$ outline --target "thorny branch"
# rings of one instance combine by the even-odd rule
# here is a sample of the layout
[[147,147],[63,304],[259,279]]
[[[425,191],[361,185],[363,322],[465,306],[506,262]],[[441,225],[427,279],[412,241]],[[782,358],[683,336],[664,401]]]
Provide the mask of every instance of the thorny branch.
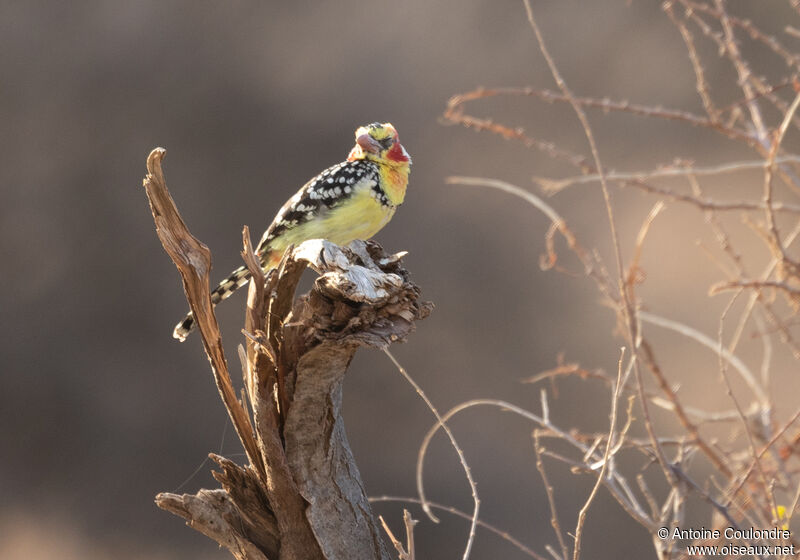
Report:
[[[602,303],[615,310],[630,359],[618,381],[601,370],[559,358],[557,367],[526,379],[528,383],[548,382],[554,391],[558,380],[571,376],[590,382],[598,379],[611,393],[611,418],[619,398],[634,399],[643,416],[628,419],[648,436],[632,437],[626,429],[588,432],[556,425],[550,418],[547,391],[542,389],[541,415],[510,403],[491,399],[472,400],[456,406],[440,418],[447,423],[457,413],[490,405],[533,421],[536,466],[544,483],[556,541],[543,547],[553,558],[580,558],[582,511],[572,548],[563,539],[564,508],[558,505],[558,489],[552,485],[544,459],[592,476],[629,515],[653,535],[653,528],[685,526],[688,500],[699,498],[706,504],[710,527],[772,527],[790,523],[800,502],[800,410],[781,422],[773,392],[786,389],[786,378],[776,360],[782,346],[795,361],[789,369],[800,370],[800,320],[800,260],[795,242],[800,232],[800,156],[792,152],[800,126],[800,53],[797,48],[798,24],[771,30],[740,15],[724,0],[666,0],[661,6],[686,52],[702,111],[696,113],[682,109],[582,96],[572,91],[548,48],[529,0],[522,0],[539,49],[558,87],[557,92],[536,86],[479,88],[451,97],[443,113],[445,121],[521,143],[571,169],[574,175],[555,178],[532,177],[545,197],[499,178],[449,177],[448,184],[494,188],[525,200],[549,220],[540,264],[543,270],[564,271],[558,249],[559,236],[602,296]],[[717,340],[696,327],[666,318],[671,312],[649,311],[636,288],[647,278],[640,258],[647,232],[657,211],[647,218],[630,256],[623,253],[612,188],[636,189],[665,203],[677,202],[695,207],[720,247],[701,246],[724,276],[708,287],[709,297],[728,292],[733,297],[720,318]],[[596,113],[612,119],[617,114],[677,122],[717,134],[721,149],[736,145],[755,154],[758,159],[736,157],[714,165],[677,158],[669,164],[636,171],[613,170],[602,158],[590,124]],[[656,329],[665,329],[716,355],[728,402],[722,411],[690,403],[677,384],[678,374],[660,363]],[[535,103],[567,104],[571,108],[589,145],[582,154],[473,110],[485,99],[520,97]],[[600,253],[578,236],[569,225],[569,216],[546,198],[574,186],[598,184],[604,198],[616,274],[610,274]],[[751,187],[741,201],[714,191],[701,182],[722,174]],[[731,215],[736,213],[765,251],[758,256],[731,233]],[[748,328],[762,345],[760,365],[753,365],[738,352]],[[747,55],[757,49],[774,59],[784,72],[769,78]],[[666,543],[653,536],[654,547],[660,559],[684,558],[685,552],[678,543]],[[719,78],[719,65],[725,65],[737,76],[738,98],[734,101]],[[427,447],[440,425],[434,425],[422,443],[418,460],[419,493],[423,497],[422,474]],[[638,471],[615,456],[626,454],[643,456],[647,465]],[[668,429],[653,412],[657,409],[675,420]],[[725,323],[734,320],[729,341],[723,340]],[[800,1],[787,0],[792,9],[800,16]],[[558,451],[547,446],[547,440],[559,441]],[[667,485],[666,494],[652,490]]]

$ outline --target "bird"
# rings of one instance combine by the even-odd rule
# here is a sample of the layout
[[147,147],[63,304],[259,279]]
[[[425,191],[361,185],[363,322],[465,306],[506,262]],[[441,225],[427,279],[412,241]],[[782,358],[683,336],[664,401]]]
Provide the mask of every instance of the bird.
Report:
[[[278,265],[286,248],[311,239],[325,239],[339,245],[345,245],[357,239],[368,240],[388,223],[404,200],[412,161],[409,154],[400,142],[398,132],[392,124],[375,122],[359,127],[355,132],[355,144],[345,161],[329,167],[307,182],[282,206],[261,238],[255,250],[265,273]],[[211,303],[215,305],[226,299],[248,282],[251,274],[245,265],[235,270],[211,292]],[[190,311],[173,331],[173,338],[184,341],[195,326],[194,316]]]

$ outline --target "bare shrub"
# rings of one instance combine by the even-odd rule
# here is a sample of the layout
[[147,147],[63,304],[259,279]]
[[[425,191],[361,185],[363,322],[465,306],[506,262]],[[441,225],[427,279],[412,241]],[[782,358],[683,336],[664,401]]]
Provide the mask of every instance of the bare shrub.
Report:
[[[658,558],[681,558],[701,553],[688,551],[687,545],[771,546],[769,554],[787,558],[798,549],[794,538],[748,533],[734,540],[713,530],[789,528],[800,499],[798,452],[800,408],[780,415],[776,410],[775,356],[780,348],[793,360],[791,376],[800,375],[800,345],[797,316],[800,299],[800,262],[794,242],[800,233],[798,157],[787,147],[787,136],[800,130],[800,83],[797,79],[800,56],[791,46],[800,36],[797,28],[765,29],[736,14],[721,0],[669,0],[661,7],[682,38],[693,70],[702,113],[574,94],[546,45],[547,30],[540,29],[529,0],[524,0],[529,23],[558,89],[550,90],[535,86],[482,88],[451,97],[444,114],[445,121],[522,143],[537,153],[575,169],[573,176],[533,179],[541,194],[496,178],[449,177],[450,184],[500,189],[528,202],[552,222],[545,238],[541,268],[564,272],[558,247],[565,246],[580,262],[583,272],[617,316],[618,332],[624,345],[615,374],[560,360],[558,367],[527,379],[532,384],[568,377],[601,379],[608,388],[609,425],[587,432],[571,426],[558,426],[550,419],[548,391],[541,389],[541,412],[534,413],[507,402],[481,398],[460,404],[441,416],[445,422],[460,412],[477,407],[498,407],[529,419],[536,427],[532,434],[538,469],[548,497],[554,541],[539,552],[515,543],[529,557],[580,558],[584,522],[599,489],[605,490],[651,537]],[[666,205],[687,204],[701,211],[718,248],[712,260],[725,278],[707,287],[708,297],[729,297],[714,335],[649,310],[638,289],[645,275],[640,262],[649,229]],[[603,158],[588,117],[597,113],[624,113],[643,119],[668,120],[713,132],[722,143],[752,152],[754,157],[706,167],[682,159],[641,171],[615,171]],[[718,391],[728,399],[726,409],[714,410],[688,405],[659,361],[659,348],[648,335],[655,329],[669,329],[707,348],[717,356]],[[574,112],[586,141],[586,153],[569,150],[516,125],[472,113],[483,99],[526,97],[533,103],[567,104]],[[597,185],[602,192],[614,259],[610,264],[570,226],[570,217],[546,200],[548,196],[579,185]],[[546,474],[554,465],[597,480],[573,522],[558,512],[559,496]],[[619,190],[639,190],[654,199],[651,211],[640,218],[641,226],[629,256],[623,253],[615,197]],[[749,196],[737,200],[704,186],[712,177],[757,171],[762,177],[749,186]],[[735,71],[738,101],[722,103],[732,92],[703,70],[709,45]],[[735,214],[761,242],[761,254],[751,256],[751,247],[739,247],[724,218]],[[673,530],[689,527],[687,503],[704,503],[707,533],[673,539]],[[756,48],[765,51],[783,67],[781,76],[767,80],[744,53]],[[753,332],[762,345],[761,364],[752,364],[737,354],[746,332]],[[421,479],[427,447],[439,425],[433,426],[422,444],[418,466],[420,504],[432,516]],[[655,411],[675,419],[670,427],[654,418]],[[800,13],[799,2],[789,0],[789,8]],[[759,271],[751,266],[758,260],[768,263]],[[749,553],[758,556],[769,553],[752,547]],[[566,443],[573,453],[560,452]],[[662,527],[670,537],[658,536]]]

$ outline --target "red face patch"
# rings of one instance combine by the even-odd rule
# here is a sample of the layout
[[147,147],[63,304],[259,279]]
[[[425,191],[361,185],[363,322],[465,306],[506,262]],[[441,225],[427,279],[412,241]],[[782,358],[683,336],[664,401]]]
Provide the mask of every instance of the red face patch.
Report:
[[408,162],[409,160],[408,156],[405,154],[404,150],[399,142],[395,142],[388,152],[386,154],[386,159],[397,162]]

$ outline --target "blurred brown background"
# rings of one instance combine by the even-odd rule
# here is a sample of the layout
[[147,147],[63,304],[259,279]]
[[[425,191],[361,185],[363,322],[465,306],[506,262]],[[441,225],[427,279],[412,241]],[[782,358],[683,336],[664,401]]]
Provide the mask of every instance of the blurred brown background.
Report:
[[[589,368],[615,369],[621,339],[613,337],[614,313],[598,305],[598,294],[589,280],[538,269],[547,219],[514,198],[493,191],[445,185],[449,174],[495,177],[532,189],[531,175],[556,177],[576,174],[520,145],[438,122],[448,97],[481,85],[537,85],[555,89],[519,2],[478,0],[345,2],[1,2],[0,7],[0,278],[0,372],[0,558],[228,558],[227,553],[152,504],[157,491],[190,492],[217,485],[199,465],[210,450],[241,459],[196,335],[181,346],[169,334],[186,307],[177,273],[157,241],[141,183],[146,155],[155,145],[168,148],[165,170],[172,193],[191,230],[213,250],[216,280],[238,265],[242,224],[259,236],[284,200],[312,175],[347,156],[356,126],[377,120],[393,122],[415,161],[406,203],[378,238],[388,250],[409,250],[405,263],[436,309],[406,344],[392,350],[442,411],[469,398],[496,397],[539,411],[539,388],[518,381],[554,365],[559,352]],[[568,83],[575,92],[697,110],[699,104],[681,38],[654,2],[535,2],[538,21]],[[415,451],[434,418],[382,353],[366,351],[357,356],[345,386],[345,414],[350,440],[370,495],[414,495]],[[458,415],[452,425],[472,467],[482,500],[482,518],[540,551],[553,537],[530,438],[530,424],[486,408]],[[706,298],[707,287],[722,277],[695,244],[703,216],[694,209],[674,205],[654,226],[643,263],[648,278],[640,291],[652,309],[714,334],[724,301]],[[592,115],[606,165],[635,170],[685,156],[709,165],[747,154],[685,125]],[[520,98],[479,102],[470,109],[587,154],[585,142],[570,109]],[[595,558],[652,557],[649,537],[601,492],[587,524],[584,548]],[[587,245],[596,247],[610,261],[607,222],[598,189],[583,185],[552,199]],[[599,384],[566,381],[551,404],[553,418],[562,425],[606,429],[608,397]],[[470,493],[452,449],[437,435],[425,472],[429,498],[471,511]],[[715,357],[670,335],[652,334],[675,351],[663,356],[667,373],[697,392],[715,382]],[[469,525],[447,515],[435,526],[413,506],[421,558],[460,558]],[[568,527],[594,481],[553,466],[550,473]],[[655,199],[624,191],[616,199],[624,252],[629,256],[636,231]],[[218,310],[234,372],[243,301],[240,296]],[[479,532],[472,558],[522,558],[522,554],[489,533]],[[790,16],[783,5],[730,3],[778,29]],[[375,509],[398,526],[403,506],[379,503]],[[564,265],[579,270],[566,255]]]

